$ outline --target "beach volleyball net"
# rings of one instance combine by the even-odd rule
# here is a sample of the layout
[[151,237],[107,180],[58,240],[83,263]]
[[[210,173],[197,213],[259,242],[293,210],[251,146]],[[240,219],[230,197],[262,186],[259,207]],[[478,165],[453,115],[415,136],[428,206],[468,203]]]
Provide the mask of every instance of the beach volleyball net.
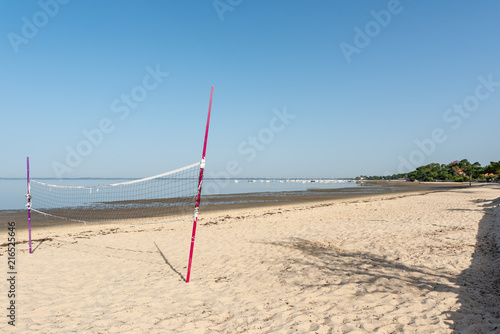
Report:
[[[169,222],[184,219],[190,219],[194,218],[193,208],[195,208],[201,162],[198,162],[172,171],[145,178],[112,184],[84,186],[57,185],[30,179],[31,210],[47,216],[55,217],[88,224],[97,223],[131,223],[136,224]],[[85,180],[78,179],[77,183]]]
[[32,254],[32,228],[31,215],[32,211],[48,216],[66,219],[83,223],[129,223],[133,224],[148,223],[160,223],[192,218],[193,224],[190,246],[189,260],[187,269],[186,282],[190,281],[191,270],[204,171],[213,93],[212,85],[205,132],[202,157],[201,161],[169,172],[141,179],[111,184],[86,186],[56,185],[30,179],[29,157],[27,157],[27,186],[28,232],[29,253]]

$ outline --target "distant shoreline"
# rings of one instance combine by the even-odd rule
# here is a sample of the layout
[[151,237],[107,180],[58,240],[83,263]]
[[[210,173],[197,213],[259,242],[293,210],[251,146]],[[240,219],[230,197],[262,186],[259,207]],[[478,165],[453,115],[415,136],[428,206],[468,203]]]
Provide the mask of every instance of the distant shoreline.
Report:
[[[206,195],[202,197],[200,208],[200,214],[218,212],[288,205],[341,200],[379,196],[390,194],[417,192],[436,192],[469,187],[469,184],[454,182],[410,182],[385,180],[366,180],[361,187],[352,187],[329,189],[311,189],[304,191],[266,192],[246,193],[240,194]],[[8,221],[15,221],[18,230],[26,230],[28,226],[26,209],[19,210],[0,210],[0,228],[4,228]],[[59,226],[82,225],[82,223],[49,217],[32,212],[32,227],[41,228]],[[483,186],[486,184],[473,184],[473,187]]]

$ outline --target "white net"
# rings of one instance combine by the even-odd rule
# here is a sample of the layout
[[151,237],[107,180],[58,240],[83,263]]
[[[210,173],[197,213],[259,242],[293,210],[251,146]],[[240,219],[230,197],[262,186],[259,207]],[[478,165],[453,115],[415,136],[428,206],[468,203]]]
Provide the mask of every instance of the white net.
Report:
[[31,210],[47,215],[87,223],[155,223],[173,221],[193,217],[199,178],[200,162],[166,173],[142,179],[106,185],[78,186],[54,185],[34,180],[30,181]]

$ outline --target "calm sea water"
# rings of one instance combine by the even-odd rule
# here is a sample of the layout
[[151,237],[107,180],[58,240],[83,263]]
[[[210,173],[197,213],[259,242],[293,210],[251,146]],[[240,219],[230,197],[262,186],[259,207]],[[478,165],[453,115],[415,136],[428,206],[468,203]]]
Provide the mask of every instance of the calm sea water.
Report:
[[[353,187],[360,186],[354,182],[343,180],[277,179],[205,179],[203,185],[203,195],[238,194],[251,193],[295,191],[306,191],[310,189],[331,189]],[[0,210],[16,210],[25,208],[27,187],[25,179],[0,179]],[[101,179],[86,178],[84,179],[36,179],[39,181],[51,184],[70,186],[91,186],[112,184],[129,181],[133,179]]]

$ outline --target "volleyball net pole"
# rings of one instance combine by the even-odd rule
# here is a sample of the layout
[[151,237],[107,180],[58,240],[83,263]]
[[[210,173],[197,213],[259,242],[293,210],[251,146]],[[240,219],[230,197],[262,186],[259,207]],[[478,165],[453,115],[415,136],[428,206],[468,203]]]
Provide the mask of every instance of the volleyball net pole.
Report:
[[31,204],[30,183],[30,172],[29,161],[29,157],[27,157],[27,192],[26,196],[27,198],[27,202],[26,206],[28,210],[28,224],[29,244],[29,252],[31,255],[32,251],[31,230]]
[[199,179],[196,200],[193,225],[191,241],[189,259],[188,266],[187,270],[186,283],[189,283],[190,279],[192,260],[193,256],[195,239],[199,208],[200,203],[202,186],[204,170],[205,166],[205,159],[207,143],[209,127],[211,110],[212,103],[213,89],[212,85],[211,91],[208,114],[205,134],[203,152],[200,167]]

